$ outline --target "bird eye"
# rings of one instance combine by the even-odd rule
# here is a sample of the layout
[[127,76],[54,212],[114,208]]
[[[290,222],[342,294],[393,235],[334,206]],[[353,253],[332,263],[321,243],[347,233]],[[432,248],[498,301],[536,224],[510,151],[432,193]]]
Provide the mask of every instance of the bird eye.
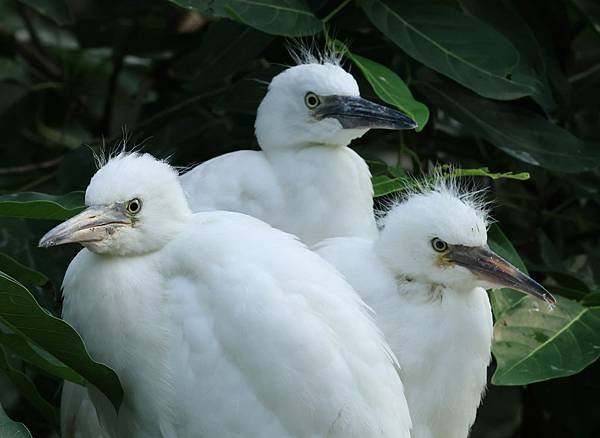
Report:
[[141,209],[142,204],[140,200],[138,198],[134,198],[127,203],[126,208],[127,213],[134,215],[138,213]]
[[309,109],[313,109],[320,105],[320,100],[318,96],[314,93],[312,92],[308,92],[305,96],[304,100],[306,105]]
[[431,240],[431,244],[433,248],[436,252],[443,252],[447,250],[448,248],[448,244],[444,241],[436,237]]

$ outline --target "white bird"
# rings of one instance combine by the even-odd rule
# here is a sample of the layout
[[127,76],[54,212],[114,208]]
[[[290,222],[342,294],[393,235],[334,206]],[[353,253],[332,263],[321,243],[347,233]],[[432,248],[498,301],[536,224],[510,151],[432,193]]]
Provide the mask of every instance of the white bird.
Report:
[[275,227],[298,236],[305,244],[312,245],[328,237],[351,236],[374,238],[377,232],[373,211],[373,190],[368,167],[363,159],[348,146],[352,140],[362,136],[370,129],[408,129],[416,127],[416,123],[401,112],[373,103],[360,97],[358,85],[353,77],[338,65],[339,61],[331,57],[322,63],[312,62],[291,67],[274,77],[265,96],[258,109],[255,126],[256,135],[261,151],[238,151],[214,158],[194,168],[180,178],[193,211],[225,210],[242,212],[265,221]]
[[345,238],[329,239],[316,246],[316,251],[341,271],[376,314],[376,322],[398,358],[413,426],[412,438],[466,438],[473,423],[486,383],[486,371],[490,358],[493,321],[486,288],[511,287],[554,303],[554,298],[540,285],[494,253],[487,247],[487,211],[474,193],[461,192],[456,183],[439,181],[417,190],[391,209],[382,221],[383,229],[377,239]]
[[80,332],[92,357],[114,368],[121,380],[125,394],[118,416],[98,390],[90,386],[89,393],[98,412],[100,423],[109,437],[265,437],[269,438],[302,437],[409,437],[410,420],[396,361],[360,298],[336,270],[293,237],[247,215],[228,212],[191,213],[174,168],[146,154],[122,154],[109,160],[93,177],[85,193],[87,209],[47,233],[40,241],[42,248],[76,241],[85,246],[70,264],[63,283],[63,317]]
[[65,381],[63,387],[61,395],[60,412],[60,424],[61,436],[64,438],[108,438],[108,435],[100,425],[95,407],[88,395],[88,391],[86,387],[71,382]]

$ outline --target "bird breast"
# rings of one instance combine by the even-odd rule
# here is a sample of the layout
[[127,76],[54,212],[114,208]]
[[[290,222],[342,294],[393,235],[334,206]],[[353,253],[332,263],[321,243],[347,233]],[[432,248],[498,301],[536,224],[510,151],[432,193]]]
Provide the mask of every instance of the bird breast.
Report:
[[272,164],[281,185],[285,190],[286,206],[281,217],[273,225],[298,236],[308,246],[332,237],[347,236],[374,238],[377,232],[373,211],[373,191],[370,172],[364,160],[350,148],[330,146],[313,146],[292,152],[268,154],[268,159]]

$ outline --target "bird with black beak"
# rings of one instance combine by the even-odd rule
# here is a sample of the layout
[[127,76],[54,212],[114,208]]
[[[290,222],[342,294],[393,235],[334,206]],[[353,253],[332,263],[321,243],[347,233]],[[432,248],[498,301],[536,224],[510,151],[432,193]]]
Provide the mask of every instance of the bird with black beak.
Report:
[[371,175],[366,163],[358,154],[348,147],[352,140],[359,138],[372,129],[403,130],[416,128],[416,122],[402,112],[362,98],[356,80],[340,66],[340,59],[334,54],[319,60],[313,57],[285,70],[273,78],[257,112],[255,127],[257,141],[262,151],[238,151],[214,158],[194,168],[180,178],[193,211],[225,210],[242,212],[258,218],[278,228],[296,235],[305,243],[310,245],[326,238],[341,236],[374,237],[378,234],[373,212]]

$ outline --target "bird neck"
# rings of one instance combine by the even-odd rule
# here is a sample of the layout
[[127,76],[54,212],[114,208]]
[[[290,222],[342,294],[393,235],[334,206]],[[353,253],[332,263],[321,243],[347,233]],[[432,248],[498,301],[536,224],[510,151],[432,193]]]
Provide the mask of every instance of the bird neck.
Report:
[[286,216],[285,230],[296,234],[306,243],[310,245],[329,237],[350,236],[369,238],[376,238],[377,232],[373,211],[373,190],[368,167],[363,159],[348,147],[332,147],[315,145],[311,147],[266,155],[284,192],[287,211],[292,211],[297,218]]

